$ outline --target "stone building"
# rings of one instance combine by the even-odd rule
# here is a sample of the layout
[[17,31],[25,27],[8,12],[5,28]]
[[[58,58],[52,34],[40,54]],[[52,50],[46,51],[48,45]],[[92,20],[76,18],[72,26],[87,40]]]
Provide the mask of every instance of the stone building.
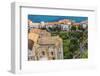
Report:
[[[29,34],[27,35],[29,35],[28,44],[29,45],[28,48],[28,60],[50,60],[63,59],[63,46],[62,39],[58,36],[51,36],[51,34],[45,30],[38,29],[35,29],[31,30]],[[31,50],[30,47],[30,46],[32,46]]]

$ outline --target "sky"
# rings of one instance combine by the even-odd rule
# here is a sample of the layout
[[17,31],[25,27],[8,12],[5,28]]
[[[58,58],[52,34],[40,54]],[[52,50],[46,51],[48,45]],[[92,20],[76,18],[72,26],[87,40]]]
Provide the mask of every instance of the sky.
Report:
[[33,22],[42,22],[40,21],[49,22],[53,22],[65,19],[68,19],[76,22],[80,22],[86,20],[88,20],[88,17],[84,17],[78,16],[80,17],[76,16],[60,16],[46,15],[28,15],[28,19],[32,21]]

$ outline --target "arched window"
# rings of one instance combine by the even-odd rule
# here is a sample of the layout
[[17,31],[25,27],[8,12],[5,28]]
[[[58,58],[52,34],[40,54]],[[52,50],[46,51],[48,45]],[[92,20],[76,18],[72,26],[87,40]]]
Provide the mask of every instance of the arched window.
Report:
[[42,55],[45,55],[45,53],[46,52],[42,51]]
[[53,51],[52,53],[51,51],[51,55],[54,55]]

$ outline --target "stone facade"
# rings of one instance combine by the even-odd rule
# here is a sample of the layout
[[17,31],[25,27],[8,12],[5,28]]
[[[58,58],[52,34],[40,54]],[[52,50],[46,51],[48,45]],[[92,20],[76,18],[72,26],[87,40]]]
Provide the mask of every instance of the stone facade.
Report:
[[[58,36],[51,36],[51,34],[45,30],[35,29],[34,29],[30,31],[29,34],[29,39],[33,41],[34,43],[33,48],[32,46],[32,50],[28,50],[29,53],[31,51],[32,54],[28,54],[28,60],[50,60],[63,59],[63,46],[62,39]],[[30,36],[31,33],[32,36]]]

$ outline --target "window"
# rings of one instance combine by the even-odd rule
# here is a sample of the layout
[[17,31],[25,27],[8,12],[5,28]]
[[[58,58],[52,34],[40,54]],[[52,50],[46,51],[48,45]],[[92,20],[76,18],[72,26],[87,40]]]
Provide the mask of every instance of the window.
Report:
[[52,53],[51,51],[51,55],[54,55],[53,51]]
[[42,55],[45,55],[45,53],[46,52],[42,51]]

